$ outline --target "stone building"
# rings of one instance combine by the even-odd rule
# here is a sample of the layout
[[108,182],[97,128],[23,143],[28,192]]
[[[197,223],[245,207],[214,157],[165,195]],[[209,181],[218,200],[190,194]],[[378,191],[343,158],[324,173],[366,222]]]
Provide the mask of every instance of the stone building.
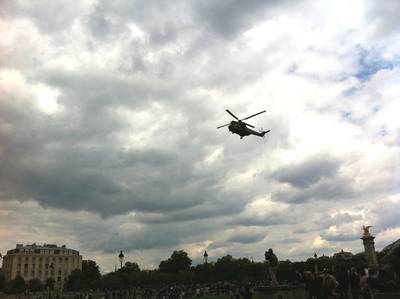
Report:
[[353,258],[353,254],[350,252],[345,251],[342,249],[341,251],[333,254],[333,258],[339,260],[351,260]]
[[18,274],[27,282],[35,278],[40,279],[43,284],[46,283],[47,279],[52,278],[55,282],[55,288],[59,289],[63,287],[66,280],[72,271],[76,269],[82,269],[82,256],[79,255],[79,251],[67,248],[65,245],[59,247],[59,246],[53,244],[35,245],[37,244],[27,245],[17,244],[15,249],[8,250],[6,255],[3,258],[2,270],[7,281],[13,280]]

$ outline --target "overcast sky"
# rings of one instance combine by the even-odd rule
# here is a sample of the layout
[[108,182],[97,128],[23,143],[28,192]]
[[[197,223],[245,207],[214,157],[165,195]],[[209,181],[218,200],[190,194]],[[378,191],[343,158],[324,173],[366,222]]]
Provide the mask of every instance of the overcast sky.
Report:
[[[155,268],[176,249],[184,249],[196,264],[207,250],[211,262],[225,254],[261,260],[265,251],[272,246],[280,259],[301,260],[316,254],[331,254],[340,250],[362,251],[361,225],[372,225],[378,249],[400,238],[400,36],[399,1],[346,0],[328,1],[260,0],[154,1],[56,0],[0,0],[0,250],[3,254],[17,243],[55,243],[79,250],[85,259],[95,259],[104,273],[113,270],[120,250],[125,252],[126,260],[137,262],[141,268]],[[248,121],[259,128],[272,130],[265,138],[233,136],[226,128],[215,128],[232,120],[225,108],[244,118],[266,108],[267,112]]]

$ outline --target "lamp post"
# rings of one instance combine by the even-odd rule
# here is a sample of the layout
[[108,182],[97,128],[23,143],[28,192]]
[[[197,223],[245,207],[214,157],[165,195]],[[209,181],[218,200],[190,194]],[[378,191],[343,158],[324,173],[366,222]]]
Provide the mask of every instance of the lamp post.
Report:
[[123,259],[124,261],[124,255],[122,251],[120,251],[120,254],[118,256],[120,263],[120,267],[122,270]]
[[208,255],[206,251],[205,251],[203,256],[204,258],[204,263],[207,264],[208,260]]
[[317,275],[319,275],[319,270],[317,260],[318,262],[318,258],[317,253],[314,253],[314,273]]

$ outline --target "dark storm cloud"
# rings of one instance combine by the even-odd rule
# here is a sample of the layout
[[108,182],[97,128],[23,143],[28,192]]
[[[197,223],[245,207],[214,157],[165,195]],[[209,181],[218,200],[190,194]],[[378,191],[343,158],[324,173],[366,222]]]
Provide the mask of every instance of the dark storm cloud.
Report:
[[240,234],[235,234],[231,236],[227,239],[227,241],[236,243],[247,244],[256,243],[262,241],[266,236],[266,234],[264,233],[252,233],[248,232],[250,233]]
[[[245,198],[241,199],[236,196],[225,194],[223,198],[216,199],[215,197],[207,198],[190,207],[181,210],[171,211],[167,214],[148,214],[144,213],[137,216],[137,220],[142,223],[151,224],[194,221],[192,220],[203,219],[233,215],[241,212],[245,204]],[[217,193],[221,193],[217,190],[213,190]],[[229,198],[229,201],[226,199]]]
[[258,215],[240,216],[236,217],[227,223],[229,225],[253,226],[267,226],[296,223],[296,217],[288,217],[288,213],[283,213],[281,214],[273,214],[261,215],[263,216]]
[[334,225],[340,225],[344,223],[350,223],[362,219],[362,215],[358,214],[340,213],[338,213],[331,216],[332,215],[325,215],[315,222],[321,228],[327,228]]
[[400,22],[397,13],[400,9],[400,3],[395,0],[390,0],[383,2],[379,2],[371,0],[367,0],[367,16],[370,20],[370,22],[374,22],[377,26],[378,30],[378,34],[386,35],[389,34],[397,34],[400,27]]
[[26,17],[32,20],[36,25],[40,31],[51,34],[58,33],[61,31],[67,30],[71,27],[73,23],[80,15],[83,10],[83,6],[82,3],[77,2],[73,5],[71,5],[70,1],[64,0],[53,1],[41,0],[35,1],[34,3],[30,1],[16,1],[4,0],[0,5],[4,12],[4,16],[9,17]]
[[290,238],[286,238],[279,241],[277,242],[284,244],[288,244],[301,243],[302,241],[302,240],[298,238],[294,238],[288,237]]
[[377,232],[383,231],[389,229],[394,229],[400,227],[400,219],[399,215],[400,207],[400,202],[384,201],[379,201],[369,210],[376,220],[376,222],[371,224]]
[[197,26],[191,22],[190,18],[191,12],[189,7],[189,3],[178,1],[161,2],[159,1],[130,1],[126,0],[122,1],[114,2],[100,0],[96,2],[86,19],[86,23],[93,36],[101,40],[107,39],[113,34],[118,35],[127,29],[126,25],[132,23],[138,26],[148,37],[149,46],[157,48],[177,41],[179,37]]
[[321,238],[327,241],[334,242],[345,242],[358,240],[360,239],[360,235],[358,234],[322,234]]
[[346,179],[339,178],[335,180],[324,180],[305,189],[301,189],[293,188],[282,191],[277,191],[272,194],[272,199],[275,201],[282,201],[290,203],[299,204],[310,201],[315,201],[319,200],[322,201],[339,200],[343,200],[354,197],[355,193],[352,187],[350,182]]
[[159,224],[142,226],[133,224],[127,228],[121,228],[113,234],[110,234],[108,239],[101,240],[98,245],[100,248],[104,248],[104,252],[114,252],[123,248],[123,250],[146,250],[156,248],[162,248],[177,247],[181,244],[185,244],[202,240],[207,237],[214,237],[212,230],[216,229],[220,223],[216,222],[204,221],[193,221],[193,225],[183,225],[180,223]]
[[327,156],[318,156],[310,159],[297,164],[293,164],[282,167],[276,170],[272,175],[273,178],[280,182],[287,183],[295,187],[301,188],[305,188],[311,185],[316,183],[323,178],[329,177],[333,177],[337,172],[340,165],[340,161],[331,157]]
[[219,36],[227,39],[234,38],[237,34],[242,32],[261,20],[265,17],[268,9],[269,9],[278,3],[282,6],[282,2],[274,0],[252,0],[248,1],[232,0],[224,0],[220,1],[208,1],[194,2],[195,4],[193,8],[192,8],[198,24],[205,27],[207,31],[210,31]]
[[[116,132],[122,133],[131,128],[111,110],[101,106],[101,100],[98,107],[94,107],[95,100],[88,100],[84,105],[93,106],[93,111],[88,108],[80,109],[78,103],[65,102],[65,116],[45,116],[22,101],[1,100],[1,119],[9,129],[0,131],[2,168],[1,172],[2,198],[14,198],[22,200],[33,198],[43,205],[69,209],[94,211],[106,215],[126,212],[130,210],[157,211],[184,209],[202,204],[206,199],[210,201],[217,200],[216,187],[218,181],[210,175],[204,179],[197,175],[192,163],[204,157],[203,149],[187,142],[185,146],[192,149],[184,154],[165,149],[153,148],[124,150]],[[241,209],[240,204],[230,210],[235,212]],[[199,216],[208,210],[197,210]],[[60,84],[68,92],[76,86],[68,88]],[[112,101],[103,105],[110,106]]]
[[125,237],[114,235],[108,240],[99,244],[105,253],[114,253],[122,248],[125,250],[147,250],[155,248],[166,248],[180,244],[183,240],[181,234],[179,234],[177,230],[166,229],[162,227],[150,227],[152,228],[137,231],[132,233]]
[[229,244],[229,242],[225,241],[218,240],[213,242],[208,245],[208,249],[217,249],[227,247]]
[[[168,6],[165,2],[155,1],[120,1],[116,2],[102,1],[97,2],[88,18],[89,29],[98,37],[105,36],[109,33],[112,26],[112,19],[124,23],[132,22],[136,24],[149,35],[150,43],[154,46],[160,46],[177,41],[179,37],[195,32],[204,38],[211,39],[217,36],[226,39],[234,39],[240,33],[266,18],[268,13],[279,6],[284,6],[288,3],[295,3],[298,1],[254,0],[247,1],[231,0],[224,0],[220,1],[168,1]],[[267,17],[273,17],[272,13]]]
[[184,93],[182,86],[173,81],[169,82],[150,74],[147,76],[132,76],[128,77],[120,75],[117,72],[111,73],[97,69],[80,70],[79,72],[71,72],[51,69],[53,70],[45,70],[39,74],[39,78],[46,81],[46,83],[63,91],[65,99],[64,105],[76,105],[72,108],[86,109],[85,113],[87,113],[108,107],[116,108],[119,106],[127,106],[133,108],[137,108],[148,107],[153,101],[168,101],[181,99]]

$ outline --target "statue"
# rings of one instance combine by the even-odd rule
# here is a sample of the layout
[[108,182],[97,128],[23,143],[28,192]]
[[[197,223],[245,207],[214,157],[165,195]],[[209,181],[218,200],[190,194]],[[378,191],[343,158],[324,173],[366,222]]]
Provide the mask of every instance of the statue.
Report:
[[275,287],[279,285],[279,284],[276,277],[276,272],[278,265],[278,261],[277,257],[274,253],[272,249],[270,248],[269,250],[265,252],[265,259],[268,267],[268,271],[271,278],[271,286]]
[[362,225],[364,226],[362,227],[364,231],[364,232],[363,236],[370,236],[369,228],[373,226],[366,226]]

